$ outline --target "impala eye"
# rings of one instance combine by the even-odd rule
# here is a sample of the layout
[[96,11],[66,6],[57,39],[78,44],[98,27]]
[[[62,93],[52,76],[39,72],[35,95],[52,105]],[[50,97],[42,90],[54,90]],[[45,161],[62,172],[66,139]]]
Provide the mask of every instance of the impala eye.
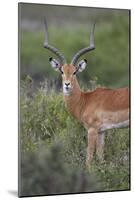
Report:
[[59,68],[59,69],[61,73],[62,75],[63,73],[63,72],[61,68]]
[[72,73],[74,74],[72,75],[75,75],[77,71],[76,71]]

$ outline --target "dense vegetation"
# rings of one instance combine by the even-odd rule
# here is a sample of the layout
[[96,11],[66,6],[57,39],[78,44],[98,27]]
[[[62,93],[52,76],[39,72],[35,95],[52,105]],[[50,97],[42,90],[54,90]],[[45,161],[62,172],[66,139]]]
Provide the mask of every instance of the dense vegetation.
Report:
[[100,164],[96,157],[94,159],[92,167],[90,171],[85,167],[86,151],[87,142],[86,139],[86,132],[82,126],[66,111],[61,93],[57,94],[53,91],[48,93],[45,88],[41,87],[31,95],[30,91],[33,83],[31,78],[27,76],[26,80],[21,83],[21,121],[20,139],[21,157],[21,173],[22,177],[21,182],[21,194],[25,196],[30,195],[45,194],[66,193],[101,191],[126,190],[129,189],[129,129],[111,130],[106,132],[105,137],[106,146],[105,147],[105,160]]
[[[87,140],[87,135],[86,131],[67,111],[64,104],[62,94],[60,90],[55,90],[55,81],[60,80],[60,76],[50,67],[48,60],[53,55],[45,49],[43,49],[44,36],[43,27],[43,16],[46,15],[49,22],[50,42],[64,53],[68,62],[70,62],[74,54],[80,49],[87,46],[89,42],[89,31],[92,22],[96,19],[95,40],[96,50],[84,56],[88,61],[88,65],[85,71],[78,76],[80,84],[83,89],[90,88],[90,83],[94,84],[97,80],[100,85],[108,87],[119,87],[128,86],[129,78],[129,31],[129,22],[128,11],[111,10],[99,9],[84,9],[64,7],[64,9],[59,7],[39,6],[26,5],[22,7],[21,12],[22,22],[26,22],[27,28],[21,27],[20,42],[21,46],[20,53],[20,144],[20,176],[19,194],[22,196],[51,194],[62,193],[72,193],[102,191],[128,190],[130,178],[129,161],[129,129],[110,130],[105,133],[105,144],[104,161],[100,163],[95,156],[90,170],[85,167]],[[41,28],[36,28],[37,24],[41,24]]]

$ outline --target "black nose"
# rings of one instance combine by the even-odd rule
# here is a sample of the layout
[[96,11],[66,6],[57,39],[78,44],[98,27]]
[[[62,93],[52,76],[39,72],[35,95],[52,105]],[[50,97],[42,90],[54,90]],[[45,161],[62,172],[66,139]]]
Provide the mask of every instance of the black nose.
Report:
[[69,86],[71,84],[69,83],[65,83],[66,86]]

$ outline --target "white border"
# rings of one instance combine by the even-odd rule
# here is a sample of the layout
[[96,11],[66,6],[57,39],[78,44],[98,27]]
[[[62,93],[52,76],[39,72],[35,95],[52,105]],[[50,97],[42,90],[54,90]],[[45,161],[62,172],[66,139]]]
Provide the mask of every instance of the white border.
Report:
[[[12,194],[17,191],[18,185],[17,170],[18,161],[17,157],[18,145],[18,135],[17,137],[18,129],[18,101],[17,103],[18,95],[18,84],[17,86],[18,78],[18,31],[17,33],[18,25],[18,7],[17,3],[20,1],[5,0],[1,1],[0,8],[0,52],[0,88],[0,138],[0,199],[5,200],[10,200],[18,198]],[[106,0],[68,0],[39,0],[33,1],[35,0],[30,0],[25,2],[41,3],[63,5],[72,5],[94,7],[100,7],[119,8],[132,9],[132,31],[134,34],[133,19],[133,11],[132,0],[114,0],[110,1]],[[60,199],[64,200],[67,199],[91,199],[95,200],[97,199],[101,200],[114,199],[132,199],[134,185],[132,181],[132,191],[123,192],[101,193],[86,194],[76,195],[57,196],[41,197],[33,197],[36,199]],[[134,69],[133,67],[131,71],[132,81],[133,86]],[[132,34],[131,44],[134,44],[134,38]],[[134,172],[133,174],[134,168],[132,164],[132,176],[133,178]],[[134,156],[133,143],[132,144],[132,154]],[[131,140],[134,141],[133,130]],[[133,89],[132,91],[132,96],[134,96]],[[131,65],[133,66],[133,57]],[[132,155],[132,163],[134,160]],[[133,47],[131,51],[133,52]],[[133,113],[132,116],[133,119]]]

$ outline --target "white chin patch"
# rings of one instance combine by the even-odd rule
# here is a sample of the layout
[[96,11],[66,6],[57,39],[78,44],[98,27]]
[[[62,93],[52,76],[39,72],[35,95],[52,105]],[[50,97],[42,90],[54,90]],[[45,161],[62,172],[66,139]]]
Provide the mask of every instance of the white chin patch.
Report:
[[71,88],[66,89],[66,88],[63,87],[63,91],[64,95],[70,95],[72,90]]

